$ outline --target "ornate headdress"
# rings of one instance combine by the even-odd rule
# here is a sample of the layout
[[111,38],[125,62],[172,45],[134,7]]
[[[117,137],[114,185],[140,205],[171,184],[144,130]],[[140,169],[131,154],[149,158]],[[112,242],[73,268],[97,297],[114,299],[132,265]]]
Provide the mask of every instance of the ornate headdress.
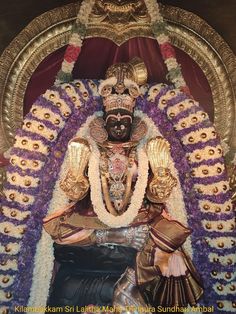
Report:
[[104,107],[106,112],[116,109],[124,109],[132,113],[134,108],[135,103],[135,99],[140,95],[139,85],[145,84],[147,80],[147,70],[145,65],[143,61],[139,58],[135,57],[128,63],[119,63],[115,64],[108,68],[106,75],[106,79],[101,83],[99,87],[99,91],[100,95],[104,98]]

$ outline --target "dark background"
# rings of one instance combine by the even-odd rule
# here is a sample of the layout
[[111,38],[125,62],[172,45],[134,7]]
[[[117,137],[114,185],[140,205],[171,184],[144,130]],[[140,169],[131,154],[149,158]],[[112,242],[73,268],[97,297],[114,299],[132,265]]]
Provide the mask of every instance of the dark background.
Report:
[[[0,54],[17,34],[31,21],[36,17],[49,10],[73,2],[77,2],[77,0],[44,0],[40,1],[28,0],[7,0],[1,1],[0,8]],[[161,3],[179,7],[196,14],[202,18],[218,32],[226,41],[234,52],[236,52],[236,0],[160,0]]]

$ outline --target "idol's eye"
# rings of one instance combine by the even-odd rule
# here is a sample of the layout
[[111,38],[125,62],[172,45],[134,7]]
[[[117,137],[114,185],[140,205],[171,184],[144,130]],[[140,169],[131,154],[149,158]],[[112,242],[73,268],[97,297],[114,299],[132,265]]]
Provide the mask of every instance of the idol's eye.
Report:
[[128,119],[122,119],[121,121],[122,125],[126,126],[126,127],[130,124],[130,120]]
[[113,118],[109,118],[107,122],[107,124],[114,125],[117,123],[117,119]]
[[125,118],[121,118],[121,122],[122,124],[127,126],[128,125],[131,123],[132,123],[132,118],[130,117],[131,118],[127,117],[123,117]]

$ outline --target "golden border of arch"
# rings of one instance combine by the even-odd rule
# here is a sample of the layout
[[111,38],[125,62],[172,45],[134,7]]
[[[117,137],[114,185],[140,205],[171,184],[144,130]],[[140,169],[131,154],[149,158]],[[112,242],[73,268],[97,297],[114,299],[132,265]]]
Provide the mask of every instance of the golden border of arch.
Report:
[[[54,51],[67,44],[69,39],[71,26],[75,19],[75,14],[77,10],[77,5],[73,3],[47,12],[33,20],[13,41],[6,49],[0,59],[0,113],[2,117],[0,124],[1,135],[0,138],[0,153],[5,151],[12,145],[15,131],[21,124],[23,117],[23,104],[25,91],[28,83],[33,73],[42,60]],[[191,56],[202,69],[210,85],[213,97],[214,105],[214,121],[217,129],[224,141],[229,144],[233,150],[236,149],[236,125],[234,128],[236,102],[234,88],[236,85],[236,74],[234,70],[236,66],[235,56],[223,39],[204,21],[194,14],[179,8],[161,5],[161,10],[164,17],[168,22],[171,39],[173,44]],[[134,28],[130,33],[124,34],[123,42],[138,35]],[[100,33],[106,38],[115,40],[115,36],[111,37],[112,32],[109,32],[104,29]],[[96,28],[92,27],[87,37],[92,37],[97,35],[92,32]],[[151,37],[149,32],[145,31],[147,37]]]

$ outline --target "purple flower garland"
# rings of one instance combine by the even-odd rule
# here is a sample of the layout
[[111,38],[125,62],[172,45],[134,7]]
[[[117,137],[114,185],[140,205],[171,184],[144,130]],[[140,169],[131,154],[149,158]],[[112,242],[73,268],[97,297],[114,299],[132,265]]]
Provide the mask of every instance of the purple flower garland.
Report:
[[[41,236],[42,228],[42,220],[46,214],[52,194],[65,154],[69,140],[73,137],[89,116],[102,108],[100,98],[90,97],[87,102],[83,101],[81,93],[75,84],[70,84],[76,89],[78,94],[81,98],[83,105],[80,109],[75,109],[72,101],[63,88],[59,87],[54,87],[50,90],[59,92],[61,98],[70,106],[72,113],[64,128],[59,134],[55,143],[46,142],[50,147],[50,152],[49,157],[39,153],[25,151],[22,149],[14,148],[13,153],[29,159],[37,159],[45,162],[44,168],[34,174],[29,170],[24,173],[40,178],[41,182],[40,186],[34,190],[26,190],[37,197],[35,203],[31,206],[22,207],[19,203],[3,200],[2,205],[4,205],[21,210],[31,210],[31,216],[26,220],[27,228],[22,240],[14,239],[12,237],[2,236],[4,244],[8,242],[20,242],[21,246],[20,252],[15,256],[10,256],[10,259],[17,257],[18,261],[18,272],[10,271],[4,272],[10,275],[15,274],[15,280],[12,286],[4,290],[13,292],[13,297],[11,301],[3,303],[13,308],[17,305],[26,305],[29,297],[30,290],[34,265],[34,260],[37,244]],[[166,114],[168,107],[172,106],[183,100],[187,100],[187,96],[182,94],[169,100],[167,108],[162,111],[152,103],[140,97],[137,101],[137,107],[151,118],[158,127],[163,136],[168,140],[171,146],[171,154],[180,176],[180,182],[182,187],[187,213],[189,226],[193,229],[192,239],[193,251],[194,255],[193,260],[204,280],[206,292],[202,300],[203,305],[216,305],[216,301],[222,299],[212,288],[215,281],[210,274],[212,270],[232,272],[232,266],[213,265],[207,260],[209,252],[214,252],[218,250],[210,248],[205,241],[205,237],[210,236],[204,229],[201,223],[202,219],[211,219],[219,220],[227,217],[227,219],[231,218],[232,214],[220,215],[203,213],[199,210],[198,201],[200,198],[194,189],[194,183],[196,183],[196,179],[191,177],[192,166],[188,162],[186,158],[186,153],[202,146],[200,144],[183,146],[181,142],[181,137],[184,133],[174,131],[173,125],[179,118],[170,121]],[[38,107],[52,108],[52,103],[41,96],[37,101]],[[217,202],[223,203],[230,198],[230,194],[218,195]],[[156,99],[156,104],[162,95],[163,96],[173,87],[165,87],[161,91]],[[220,179],[225,179],[226,176],[224,172],[221,176],[215,177],[212,182],[212,178],[208,183],[213,183]],[[22,174],[22,170],[16,167],[10,166],[8,170],[10,173],[16,171]],[[17,226],[18,221],[1,216],[1,221],[7,221],[12,222]],[[220,250],[220,255],[232,253],[232,249]],[[2,254],[0,262],[3,262],[9,258],[8,254]],[[30,113],[25,117],[34,120],[41,121]],[[200,109],[198,106],[185,113],[187,115]],[[208,120],[200,126],[204,126],[208,127],[211,125]],[[223,235],[216,231],[211,236],[215,237]],[[27,133],[28,136],[35,139],[40,137]],[[219,145],[219,139],[213,141],[214,146]],[[61,115],[59,110],[55,107],[54,112]],[[227,297],[228,301],[232,299],[232,296]],[[206,161],[206,164],[211,164],[211,161]],[[85,80],[85,87],[89,85]],[[184,113],[181,113],[181,117],[185,117]],[[19,130],[22,135],[27,134]],[[48,122],[47,126],[52,128]],[[88,94],[91,96],[91,89]],[[67,120],[62,116],[65,122]],[[222,163],[222,159],[218,160]]]
[[[24,189],[20,187],[11,186],[20,192],[24,191],[36,197],[36,200],[32,206],[21,206],[18,202],[13,202],[3,199],[0,205],[25,211],[30,209],[31,215],[27,220],[19,221],[7,217],[3,215],[0,218],[1,222],[5,221],[14,223],[14,225],[19,225],[26,222],[26,231],[22,239],[18,239],[5,235],[1,235],[1,243],[6,244],[10,242],[20,243],[21,247],[19,253],[13,256],[2,254],[0,262],[3,263],[9,259],[18,259],[18,268],[17,272],[12,270],[3,272],[4,274],[15,275],[15,279],[13,285],[5,289],[5,293],[11,292],[12,296],[12,300],[3,303],[3,305],[10,306],[10,311],[13,311],[14,307],[18,305],[26,305],[28,300],[31,286],[34,264],[34,258],[36,251],[37,244],[41,237],[42,229],[42,221],[46,214],[53,191],[65,154],[69,140],[74,136],[79,128],[85,123],[87,118],[97,111],[101,109],[101,102],[90,95],[89,100],[85,103],[83,99],[80,100],[85,105],[78,109],[74,108],[73,103],[70,98],[61,87],[53,88],[51,90],[58,91],[62,99],[70,106],[72,113],[66,124],[64,129],[59,134],[56,142],[51,143],[38,135],[22,130],[17,131],[17,135],[26,136],[33,139],[41,139],[46,145],[50,145],[50,153],[48,157],[40,153],[32,152],[17,148],[13,148],[12,153],[27,159],[37,159],[45,162],[44,168],[33,175],[42,181],[38,188]],[[37,106],[45,108],[50,108],[50,110],[58,114],[65,120],[58,109],[53,107],[51,101],[47,101],[44,97],[40,96],[37,102]],[[32,175],[32,170],[25,171],[11,164],[8,168],[8,173],[16,172]],[[33,120],[34,118],[30,112],[25,118]],[[5,188],[11,188],[10,184],[6,182]],[[81,95],[77,87],[71,84],[76,89],[79,96]],[[46,125],[50,127],[50,122]],[[40,121],[37,117],[35,120]]]
[[217,162],[224,164],[223,158],[219,158],[215,161],[210,159],[198,164],[188,164],[186,157],[186,153],[211,145],[215,146],[220,145],[219,138],[202,143],[198,143],[189,145],[181,145],[181,138],[189,132],[198,130],[204,127],[211,127],[212,123],[207,119],[201,123],[186,130],[182,131],[173,131],[175,124],[181,119],[186,117],[190,114],[195,113],[202,109],[194,104],[191,108],[184,111],[172,118],[168,118],[167,113],[167,109],[189,98],[186,95],[182,94],[168,100],[166,108],[162,111],[158,108],[160,98],[173,88],[169,86],[163,89],[156,98],[155,103],[149,103],[143,99],[138,99],[138,108],[148,115],[158,127],[162,134],[169,142],[171,146],[171,152],[175,165],[179,172],[181,185],[183,192],[189,226],[193,229],[192,237],[193,255],[193,260],[203,280],[205,288],[205,293],[200,301],[203,305],[210,306],[214,305],[215,313],[218,313],[217,307],[220,300],[234,300],[233,293],[226,296],[217,294],[213,287],[216,282],[221,282],[225,284],[225,279],[217,280],[210,274],[214,272],[218,273],[223,272],[234,273],[234,268],[233,264],[224,266],[219,263],[211,263],[208,258],[210,252],[223,256],[227,254],[235,254],[235,247],[222,249],[214,249],[209,247],[205,239],[206,237],[215,238],[225,236],[235,236],[235,232],[228,232],[221,233],[216,230],[210,233],[204,229],[201,223],[202,219],[209,220],[222,221],[236,217],[233,212],[225,214],[205,213],[200,211],[198,202],[200,199],[209,200],[221,204],[223,204],[231,198],[231,192],[221,193],[216,196],[201,195],[195,192],[194,187],[194,183],[210,184],[218,182],[222,180],[227,180],[227,175],[225,170],[221,175],[205,178],[199,178],[191,177],[191,170],[203,164],[212,165]]

